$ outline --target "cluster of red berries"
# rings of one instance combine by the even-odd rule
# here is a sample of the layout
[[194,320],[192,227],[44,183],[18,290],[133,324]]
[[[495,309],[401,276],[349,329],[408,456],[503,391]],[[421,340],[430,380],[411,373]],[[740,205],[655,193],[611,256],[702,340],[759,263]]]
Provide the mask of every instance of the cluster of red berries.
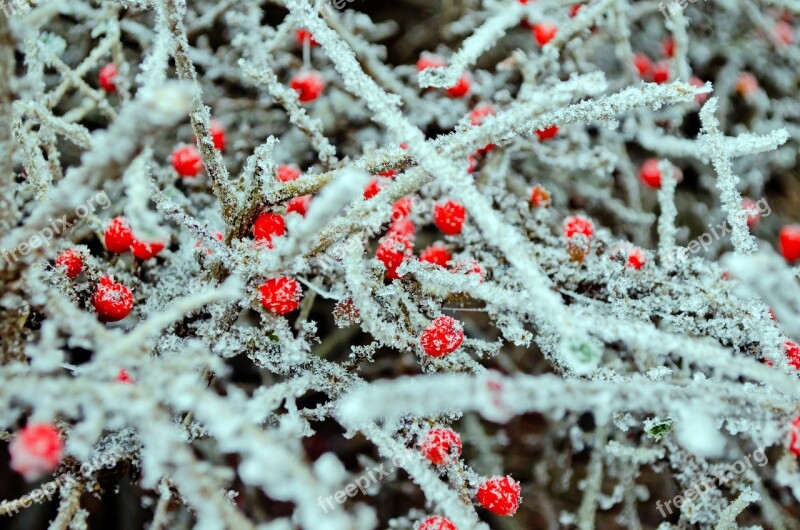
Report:
[[[202,157],[199,151],[195,145],[184,145],[177,148],[172,152],[171,159],[171,163],[174,170],[182,177],[194,178],[199,174],[203,167]],[[215,119],[211,119],[209,126],[209,133],[215,148],[221,151],[225,149],[227,143],[225,130],[222,124]]]
[[[470,94],[472,83],[472,79],[469,73],[464,73],[457,81],[454,85],[445,90],[446,94],[452,98],[463,98]],[[418,60],[416,66],[418,73],[430,68],[442,68],[447,66],[446,60],[436,55],[424,54]]]
[[120,254],[130,251],[136,259],[146,260],[156,256],[165,248],[165,241],[143,241],[135,237],[131,228],[126,218],[122,217],[118,217],[111,220],[105,231],[104,238],[106,248],[110,253]]
[[[662,60],[654,64],[650,58],[644,52],[636,52],[633,61],[640,78],[646,81],[651,81],[660,84],[666,83],[670,77],[670,68],[667,60]],[[668,37],[662,41],[662,53],[668,59],[673,57],[674,53],[674,40]]]

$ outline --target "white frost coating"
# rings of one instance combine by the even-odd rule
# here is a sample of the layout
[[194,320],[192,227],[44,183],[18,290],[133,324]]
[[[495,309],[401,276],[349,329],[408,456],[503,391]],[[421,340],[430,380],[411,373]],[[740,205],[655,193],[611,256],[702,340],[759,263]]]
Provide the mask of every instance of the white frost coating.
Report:
[[719,431],[718,421],[698,408],[690,411],[686,411],[677,419],[676,432],[679,443],[690,453],[705,458],[717,458],[721,456],[725,448],[725,439]]

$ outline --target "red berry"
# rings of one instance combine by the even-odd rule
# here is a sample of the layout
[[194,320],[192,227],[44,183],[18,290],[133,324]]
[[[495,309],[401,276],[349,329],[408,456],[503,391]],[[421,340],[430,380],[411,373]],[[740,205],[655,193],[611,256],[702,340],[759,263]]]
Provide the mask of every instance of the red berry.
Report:
[[[447,518],[440,516],[433,516],[423,521],[418,525],[416,530],[457,530],[456,526]],[[523,4],[525,0],[520,0]]]
[[209,131],[214,145],[217,150],[222,151],[226,148],[226,133],[223,125],[219,121],[215,119],[211,119],[210,122]]
[[580,216],[570,216],[565,222],[563,228],[563,232],[566,238],[570,239],[578,235],[582,235],[589,239],[593,238],[594,230],[593,223],[589,220]]
[[780,252],[787,261],[792,263],[800,259],[800,225],[789,225],[782,227],[779,233],[779,244]]
[[670,37],[665,37],[661,44],[663,55],[668,58],[672,58],[674,55],[675,45],[674,40]]
[[318,47],[319,45],[314,39],[312,33],[304,28],[299,28],[301,29],[297,29],[295,34],[296,40],[299,46],[304,46],[304,44],[308,39],[310,47]]
[[57,257],[55,262],[56,266],[65,268],[65,273],[68,278],[74,278],[80,274],[83,269],[83,265],[81,257],[72,249],[68,249],[63,252]]
[[293,212],[297,213],[302,216],[306,215],[312,199],[312,195],[309,194],[291,199],[287,202],[286,209],[287,213]]
[[325,84],[320,73],[315,71],[297,73],[291,80],[290,87],[297,92],[299,101],[304,103],[316,100],[321,94],[325,88]]
[[546,128],[536,130],[535,133],[540,141],[545,141],[550,139],[556,136],[558,132],[558,126],[551,126]]
[[508,516],[513,515],[519,507],[521,498],[521,488],[518,482],[509,476],[505,477],[494,477],[487,480],[479,487],[476,496],[479,503],[485,508],[494,514]]
[[659,189],[661,186],[661,174],[658,166],[659,162],[657,159],[647,159],[640,169],[640,179],[647,185],[653,188]]
[[397,268],[402,264],[404,260],[412,256],[413,252],[413,245],[409,239],[399,234],[389,234],[380,240],[376,252],[376,257],[384,266],[386,270],[385,276],[389,279],[399,279],[397,272]]
[[57,429],[52,424],[38,423],[31,423],[19,431],[9,444],[10,462],[10,467],[30,481],[35,480],[55,470],[62,458],[64,445]]
[[452,255],[444,246],[438,245],[434,245],[427,248],[420,254],[419,261],[431,263],[442,267],[446,267],[448,262],[452,259]]
[[468,155],[468,174],[472,174],[476,168],[478,163],[476,157],[473,155]]
[[260,302],[266,309],[278,315],[284,315],[296,310],[299,308],[302,291],[299,284],[295,279],[283,276],[281,277],[270,279],[260,286]]
[[120,369],[116,379],[117,382],[127,384],[132,384],[136,382],[129,374],[126,370]]
[[456,350],[463,342],[464,335],[461,323],[449,316],[440,316],[433,321],[422,333],[420,340],[423,349],[429,356],[438,357],[449,354]]
[[114,64],[110,63],[101,68],[98,74],[98,83],[106,93],[112,93],[116,92],[117,88],[115,81],[118,74],[118,70]]
[[364,190],[363,196],[365,200],[369,200],[379,193],[381,189],[381,184],[378,178],[373,178],[367,185]]
[[430,55],[426,54],[421,56],[418,60],[416,66],[418,71],[423,71],[429,68],[438,68],[446,66],[446,61],[442,58],[438,56],[434,55]]
[[459,458],[462,452],[462,443],[458,434],[451,429],[443,428],[435,428],[428,431],[425,436],[420,442],[420,446],[426,458],[435,465],[445,465],[454,461]]
[[387,178],[393,178],[397,175],[397,171],[392,169],[379,173],[379,176]]
[[485,279],[485,273],[477,262],[471,259],[467,259],[458,261],[452,264],[451,269],[454,273],[461,274],[475,274],[479,275],[481,284]]
[[797,369],[800,369],[800,347],[795,342],[791,341],[786,341],[783,346],[784,352],[790,365]]
[[761,213],[756,203],[752,199],[745,197],[742,201],[742,207],[745,212],[746,216],[746,220],[748,227],[752,229],[760,221]]
[[775,23],[773,28],[775,36],[780,43],[787,46],[793,44],[795,39],[795,32],[793,27],[785,21],[780,20]]
[[627,267],[635,270],[639,270],[645,265],[646,259],[644,253],[638,248],[634,247],[629,250],[625,265]]
[[576,17],[580,10],[583,6],[583,4],[573,4],[570,9],[570,11],[569,16],[572,18]]
[[410,239],[415,237],[415,226],[408,218],[393,221],[390,225],[386,235],[391,236],[400,236],[406,239]]
[[92,302],[99,319],[104,322],[115,322],[123,319],[128,316],[132,309],[133,305],[133,297],[129,288],[121,284],[115,283],[108,275],[101,278],[92,298]]
[[133,234],[128,224],[127,220],[123,217],[118,217],[111,220],[105,232],[104,237],[106,249],[112,253],[120,254],[128,251],[133,241]]
[[253,225],[253,233],[255,238],[264,242],[269,249],[273,248],[273,237],[282,237],[285,233],[285,220],[281,215],[269,212],[264,212],[257,217]]
[[455,235],[460,233],[463,227],[466,215],[466,211],[463,205],[455,201],[452,200],[437,204],[434,207],[433,218],[435,225],[444,233],[448,235]]
[[472,82],[470,76],[467,74],[463,74],[454,86],[449,87],[446,91],[447,95],[452,98],[461,98],[466,96],[470,91]]
[[180,176],[187,177],[196,177],[203,167],[202,156],[196,147],[192,145],[187,145],[173,150],[171,161],[173,167]]
[[550,42],[557,34],[558,28],[556,25],[549,23],[541,23],[533,25],[533,31],[535,39],[539,46],[543,46]]
[[393,222],[407,217],[411,213],[412,207],[412,201],[410,197],[404,197],[395,202],[392,208],[391,217]]
[[789,450],[796,456],[800,456],[800,415],[792,422],[789,432],[790,436]]
[[149,259],[155,256],[165,248],[165,244],[163,241],[151,242],[144,242],[134,238],[131,244],[132,255],[138,259],[145,260]]
[[670,71],[668,62],[660,61],[654,66],[653,71],[653,82],[660,84],[666,83],[669,79],[669,75]]
[[286,182],[293,181],[299,178],[302,174],[300,170],[297,166],[293,165],[280,165],[277,170],[277,180],[281,182]]
[[493,106],[489,104],[485,104],[476,107],[470,114],[470,123],[474,126],[479,126],[484,122],[486,117],[497,114]]
[[634,53],[633,59],[634,65],[642,79],[651,79],[653,71],[653,64],[649,57],[645,54],[641,52]]
[[535,185],[532,190],[530,199],[531,203],[534,207],[548,207],[550,204],[550,195],[545,188],[540,185]]

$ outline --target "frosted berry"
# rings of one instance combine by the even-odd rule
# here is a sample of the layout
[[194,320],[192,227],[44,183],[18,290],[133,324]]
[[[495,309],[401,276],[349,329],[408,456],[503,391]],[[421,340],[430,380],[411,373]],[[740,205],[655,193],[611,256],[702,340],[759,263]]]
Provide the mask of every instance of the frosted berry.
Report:
[[412,256],[413,250],[413,245],[409,239],[399,234],[390,234],[380,240],[376,252],[376,258],[383,264],[386,271],[385,276],[389,279],[399,279],[397,272],[397,268],[402,264],[404,260]]
[[325,87],[325,84],[320,73],[315,71],[303,72],[297,74],[291,79],[290,86],[298,95],[299,101],[304,103],[316,100],[322,93]]
[[550,139],[556,136],[558,132],[558,126],[551,126],[546,128],[536,130],[535,133],[540,141],[545,141]]
[[796,456],[800,457],[800,416],[794,419],[790,427],[789,434],[789,450]]
[[653,68],[653,73],[652,77],[654,82],[660,84],[666,83],[669,79],[670,72],[668,63],[663,61],[659,61]]
[[414,238],[416,230],[412,221],[406,218],[392,221],[386,235],[395,236],[400,236],[409,239]]
[[647,80],[651,79],[653,74],[653,69],[654,65],[650,58],[645,54],[641,52],[636,52],[633,57],[633,62],[636,69],[640,77]]
[[308,41],[311,47],[318,47],[319,45],[314,39],[312,33],[304,28],[301,28],[296,30],[295,34],[296,40],[299,46],[304,46],[305,42]]
[[761,213],[756,203],[752,199],[745,197],[742,201],[742,207],[746,215],[746,220],[748,227],[752,229],[760,221]]
[[530,200],[531,204],[535,207],[549,207],[551,200],[550,195],[545,188],[540,185],[536,185],[532,188]]
[[109,93],[113,93],[117,91],[116,80],[118,73],[117,67],[114,64],[110,63],[101,68],[98,74],[98,83],[105,92]]
[[440,516],[434,516],[424,520],[418,525],[416,530],[457,530],[456,526],[448,519],[444,517]]
[[674,57],[675,45],[674,40],[670,37],[665,37],[661,44],[662,52],[665,57],[670,58]]
[[165,248],[165,244],[163,241],[149,242],[145,242],[134,238],[131,244],[131,250],[134,257],[141,260],[147,260],[157,255]]
[[535,39],[539,46],[543,46],[550,42],[557,34],[558,28],[556,25],[549,23],[541,23],[533,25],[533,32]]
[[446,267],[448,262],[452,259],[452,255],[444,246],[438,245],[434,245],[427,248],[420,254],[419,261],[431,263],[442,267]]
[[442,58],[438,56],[426,54],[421,56],[418,60],[416,66],[417,70],[421,72],[429,68],[438,68],[446,66],[446,61]]
[[450,429],[444,428],[436,428],[428,431],[424,437],[420,442],[420,446],[425,457],[431,462],[436,465],[445,465],[450,463],[459,458],[462,452],[462,443],[459,435]]
[[487,480],[479,487],[476,496],[479,503],[485,508],[491,512],[498,515],[509,516],[514,514],[519,507],[521,498],[521,488],[518,482],[509,476],[504,477],[494,477]]
[[81,257],[72,249],[68,249],[63,252],[56,258],[55,263],[57,267],[64,269],[65,273],[68,278],[74,278],[80,274],[83,269],[83,265]]
[[280,165],[277,170],[277,180],[281,182],[286,182],[293,181],[297,179],[301,176],[301,171],[297,166],[293,165]]
[[471,112],[469,117],[470,123],[474,126],[479,126],[484,122],[486,117],[497,114],[493,106],[488,104],[478,106]]
[[788,262],[792,263],[800,259],[800,225],[788,225],[781,228],[779,235],[779,245],[780,251],[783,256]]
[[645,161],[640,169],[639,175],[642,182],[651,187],[657,189],[661,187],[661,174],[658,166],[659,162],[657,159],[649,159]]
[[117,376],[115,380],[120,383],[127,384],[132,384],[136,382],[129,374],[126,370],[120,369]]
[[179,175],[185,177],[196,177],[203,168],[203,164],[201,154],[195,146],[191,145],[185,145],[173,151],[171,161],[172,166]]
[[466,211],[463,205],[455,201],[452,200],[437,204],[434,206],[433,219],[435,224],[444,234],[451,235],[455,235],[460,233],[464,224],[466,215]]
[[563,228],[563,232],[566,238],[570,239],[578,235],[582,235],[589,239],[593,238],[594,230],[593,223],[589,220],[580,216],[570,216],[565,222]]
[[273,248],[273,238],[285,235],[285,220],[281,215],[269,212],[264,212],[257,217],[253,225],[253,234],[256,239],[265,243],[268,248]]
[[44,423],[31,423],[19,431],[9,444],[10,462],[10,467],[29,481],[35,480],[54,471],[62,459],[64,445],[58,431],[53,425]]
[[463,74],[459,79],[456,84],[446,89],[447,95],[452,98],[462,98],[468,95],[471,89],[472,82],[470,76],[467,74]]
[[380,192],[381,188],[381,184],[379,179],[373,178],[367,185],[364,190],[363,195],[364,199],[368,200],[372,198]]
[[101,278],[92,298],[92,302],[99,319],[104,322],[115,322],[123,319],[128,316],[133,307],[133,297],[130,289],[124,285],[116,283],[107,275]]
[[640,248],[634,247],[629,250],[626,260],[625,265],[629,269],[639,270],[645,265],[646,259],[644,254]]
[[485,274],[482,268],[475,260],[469,259],[454,262],[451,266],[451,270],[455,273],[468,275],[469,274],[475,274],[479,276],[481,284],[485,279]]
[[423,332],[420,339],[420,342],[425,353],[433,357],[439,357],[452,353],[463,343],[464,335],[461,323],[449,316],[440,316],[433,321]]
[[784,352],[790,365],[797,369],[800,369],[800,347],[795,342],[791,341],[786,341],[783,346]]
[[395,203],[392,207],[391,217],[392,221],[396,221],[407,217],[411,213],[412,207],[412,201],[410,197],[404,197],[395,202]]
[[302,216],[306,215],[312,199],[312,195],[309,194],[291,199],[286,204],[286,212],[289,213],[293,212],[297,213]]
[[278,315],[284,315],[296,310],[299,307],[302,291],[298,283],[295,279],[287,277],[279,277],[268,280],[259,287],[260,297],[261,304],[268,310]]
[[123,253],[128,251],[133,241],[133,234],[126,219],[123,216],[112,219],[105,231],[104,238],[106,249],[110,252],[118,254]]
[[226,133],[223,125],[219,121],[215,119],[210,120],[209,132],[212,139],[214,145],[217,150],[222,151],[226,148]]
[[478,163],[478,162],[475,156],[471,154],[472,155],[468,155],[468,168],[467,170],[468,174],[472,174],[476,168]]

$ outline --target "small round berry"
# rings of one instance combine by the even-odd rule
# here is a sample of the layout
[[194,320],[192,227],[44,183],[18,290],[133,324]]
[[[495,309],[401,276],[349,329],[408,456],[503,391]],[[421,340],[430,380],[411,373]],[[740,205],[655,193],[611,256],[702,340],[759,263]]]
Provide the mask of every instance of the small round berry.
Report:
[[788,262],[792,263],[800,259],[800,225],[788,225],[781,228],[779,235],[779,245],[780,251],[783,256]]
[[281,215],[269,212],[264,212],[259,215],[254,222],[253,227],[253,234],[256,239],[264,242],[269,249],[273,248],[273,237],[282,237],[285,233],[285,220]]
[[675,45],[674,40],[670,37],[665,37],[661,44],[662,52],[665,57],[670,58],[674,57]]
[[131,250],[134,257],[141,260],[147,260],[157,255],[165,248],[165,244],[163,241],[149,242],[145,242],[134,238],[131,244]]
[[647,185],[653,188],[659,189],[661,186],[661,174],[658,166],[659,162],[657,159],[647,159],[640,168],[640,179]]
[[467,275],[472,274],[478,275],[481,283],[485,280],[485,273],[479,264],[475,260],[469,259],[456,261],[452,264],[451,269],[454,273]]
[[467,74],[463,74],[459,79],[456,84],[446,89],[447,95],[452,98],[461,98],[466,97],[469,93],[471,89],[472,82],[471,77]]
[[521,488],[518,482],[509,476],[504,477],[494,477],[486,480],[478,489],[476,496],[479,503],[485,508],[491,512],[498,515],[509,516],[514,514],[519,507],[521,499]]
[[135,382],[134,378],[130,376],[130,375],[125,369],[120,369],[116,378],[115,381],[120,383],[127,384],[134,384]]
[[649,57],[645,54],[641,52],[636,52],[633,57],[633,62],[636,69],[639,75],[643,79],[652,79],[653,69],[654,65]]
[[434,516],[428,518],[423,521],[418,525],[416,530],[457,530],[456,526],[448,519],[444,517],[440,516]]
[[291,165],[282,165],[278,167],[277,172],[277,180],[281,182],[286,182],[293,181],[299,178],[302,174],[299,168],[293,164]]
[[550,195],[545,188],[540,185],[536,185],[532,188],[530,200],[531,204],[535,207],[547,207],[550,205],[551,201]]
[[372,198],[378,194],[381,190],[381,183],[379,179],[373,178],[367,185],[364,190],[363,195],[364,199],[368,200]]
[[389,236],[399,236],[409,240],[414,238],[416,234],[416,230],[412,221],[407,218],[392,221],[386,234]]
[[408,258],[412,256],[413,252],[413,245],[409,239],[398,234],[389,234],[380,240],[376,252],[376,257],[383,265],[386,270],[385,277],[392,280],[400,278],[397,273],[397,268]]
[[260,302],[266,309],[278,315],[284,315],[296,310],[299,308],[302,291],[299,284],[295,279],[287,277],[279,277],[268,280],[260,286]]
[[790,365],[797,369],[800,369],[800,347],[795,342],[791,341],[786,341],[783,346],[784,352]]
[[428,431],[420,443],[422,451],[426,458],[435,465],[445,465],[454,461],[459,458],[462,452],[462,443],[458,434],[451,429],[443,428],[436,428]]
[[104,240],[106,248],[109,252],[118,254],[123,253],[128,251],[133,241],[133,234],[127,221],[123,216],[112,219],[105,231]]
[[325,84],[320,73],[315,71],[303,72],[297,74],[291,79],[290,86],[298,95],[299,101],[304,103],[316,100],[321,94],[325,88]]
[[557,126],[551,126],[546,128],[536,130],[535,133],[540,141],[545,141],[551,139],[557,135],[559,130]]
[[395,202],[396,203],[392,206],[391,219],[393,222],[402,219],[406,218],[411,213],[413,206],[411,197],[404,197]]
[[430,357],[438,357],[450,354],[458,348],[463,342],[464,335],[461,323],[449,316],[440,316],[433,321],[422,333],[420,340],[423,349]]
[[556,25],[549,23],[541,23],[533,25],[533,31],[535,39],[539,46],[543,46],[550,42],[556,36],[558,29]]
[[286,212],[289,213],[293,212],[297,213],[302,216],[306,215],[312,199],[312,195],[309,194],[291,199],[286,204]]
[[62,458],[64,445],[58,431],[53,425],[44,423],[31,423],[19,431],[9,444],[10,462],[10,467],[29,481],[35,480],[55,470]]
[[223,125],[217,120],[212,118],[210,121],[209,132],[212,139],[214,145],[217,150],[222,151],[225,149],[227,141],[226,140],[226,133]]
[[118,74],[117,68],[113,63],[109,63],[101,68],[98,74],[98,83],[105,92],[110,93],[116,92],[117,88],[115,80]]
[[420,57],[417,62],[416,67],[419,72],[423,71],[429,68],[440,68],[446,66],[446,61],[442,58],[438,56],[429,54],[425,54]]
[[107,275],[101,278],[92,298],[92,302],[99,319],[104,322],[114,322],[122,320],[129,315],[133,307],[133,297],[130,289],[124,285],[116,283]]
[[661,62],[656,63],[653,69],[653,82],[660,84],[666,83],[669,79],[670,72],[668,63],[664,61],[659,61]]
[[419,261],[431,263],[444,268],[452,258],[451,254],[444,246],[438,245],[434,245],[427,248],[420,254]]
[[757,205],[752,199],[745,197],[742,201],[742,207],[746,215],[746,220],[748,227],[752,229],[754,227],[759,223],[761,215],[760,209]]
[[737,77],[736,89],[743,97],[747,97],[751,96],[757,92],[759,88],[759,84],[755,76],[748,72],[743,72]]
[[625,264],[626,267],[636,270],[641,270],[646,263],[646,259],[644,254],[641,249],[634,247],[628,251],[627,258]]
[[302,47],[308,40],[310,47],[318,47],[319,45],[313,37],[313,34],[304,28],[296,29],[295,35],[298,45]]
[[474,126],[479,126],[485,121],[486,117],[491,116],[497,114],[493,106],[489,104],[485,104],[477,106],[469,115],[470,123]]
[[55,262],[56,266],[64,269],[65,273],[68,278],[74,278],[80,274],[83,269],[83,265],[81,257],[72,249],[68,249],[63,252],[57,257]]
[[173,168],[180,176],[187,177],[196,177],[203,167],[202,157],[198,149],[193,145],[187,145],[175,149],[172,154],[171,161]]
[[563,227],[563,232],[566,238],[570,239],[578,235],[582,235],[589,239],[593,238],[594,230],[593,222],[581,216],[572,216],[567,218]]
[[794,419],[790,427],[789,432],[789,450],[796,456],[800,457],[800,415]]
[[455,235],[460,233],[464,224],[466,216],[466,210],[462,204],[452,200],[434,205],[433,219],[436,226],[446,235]]

